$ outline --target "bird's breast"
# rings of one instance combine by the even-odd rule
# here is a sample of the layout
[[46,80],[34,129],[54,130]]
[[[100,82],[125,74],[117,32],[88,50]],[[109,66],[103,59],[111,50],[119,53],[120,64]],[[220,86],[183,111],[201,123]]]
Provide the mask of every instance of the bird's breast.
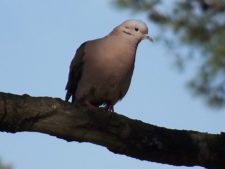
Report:
[[123,43],[119,43],[116,41],[107,41],[107,40],[103,43],[99,42],[99,44],[94,46],[95,45],[89,45],[93,47],[90,51],[89,49],[88,57],[89,57],[85,63],[88,65],[86,66],[90,68],[94,71],[92,72],[98,73],[99,76],[115,76],[119,78],[119,77],[127,74],[128,72],[133,70],[134,63],[135,59],[136,50],[136,46],[128,46],[131,45],[125,42]]
[[87,95],[91,95],[93,100],[100,102],[104,100],[110,100],[114,102],[118,101],[126,92],[129,87],[134,65],[136,49],[135,47],[127,49],[127,44],[122,45],[117,43],[109,43],[108,45],[106,40],[103,44],[100,43],[93,45],[90,42],[89,50],[85,53],[84,64],[83,69],[82,78],[79,84],[77,92],[77,96],[78,98],[86,94],[83,90],[91,92]]

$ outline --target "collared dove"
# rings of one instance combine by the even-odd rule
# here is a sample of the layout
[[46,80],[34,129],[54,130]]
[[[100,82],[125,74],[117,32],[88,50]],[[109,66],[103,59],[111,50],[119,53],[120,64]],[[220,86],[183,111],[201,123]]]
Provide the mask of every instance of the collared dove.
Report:
[[102,38],[85,42],[77,49],[75,56],[71,62],[68,80],[66,87],[67,93],[65,99],[68,102],[72,95],[72,103],[76,102],[81,103],[85,105],[91,109],[95,109],[101,106],[105,106],[106,110],[113,112],[114,110],[114,105],[125,96],[129,88],[133,72],[136,52],[137,47],[140,41],[144,39],[148,39],[152,41],[151,37],[147,35],[148,33],[148,29],[147,25],[143,22],[139,20],[127,20],[115,28],[114,28],[112,32],[106,36]]

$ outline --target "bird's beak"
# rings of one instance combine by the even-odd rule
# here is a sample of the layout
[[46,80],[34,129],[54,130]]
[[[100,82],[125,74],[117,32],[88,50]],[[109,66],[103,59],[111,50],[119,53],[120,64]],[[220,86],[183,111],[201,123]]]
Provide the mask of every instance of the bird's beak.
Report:
[[151,41],[152,43],[154,41],[152,37],[146,34],[147,35],[144,35],[143,39],[147,39]]

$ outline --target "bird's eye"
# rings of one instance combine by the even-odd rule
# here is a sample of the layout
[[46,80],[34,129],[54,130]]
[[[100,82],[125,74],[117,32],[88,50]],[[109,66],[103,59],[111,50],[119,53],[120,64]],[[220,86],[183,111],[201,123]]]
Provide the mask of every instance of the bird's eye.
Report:
[[134,30],[137,32],[139,31],[139,30],[136,26]]

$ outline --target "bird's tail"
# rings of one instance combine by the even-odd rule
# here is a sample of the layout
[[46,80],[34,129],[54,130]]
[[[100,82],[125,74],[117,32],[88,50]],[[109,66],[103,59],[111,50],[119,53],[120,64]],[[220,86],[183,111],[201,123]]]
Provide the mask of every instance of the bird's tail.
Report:
[[65,97],[65,101],[68,102],[69,102],[69,100],[72,95],[68,90]]

